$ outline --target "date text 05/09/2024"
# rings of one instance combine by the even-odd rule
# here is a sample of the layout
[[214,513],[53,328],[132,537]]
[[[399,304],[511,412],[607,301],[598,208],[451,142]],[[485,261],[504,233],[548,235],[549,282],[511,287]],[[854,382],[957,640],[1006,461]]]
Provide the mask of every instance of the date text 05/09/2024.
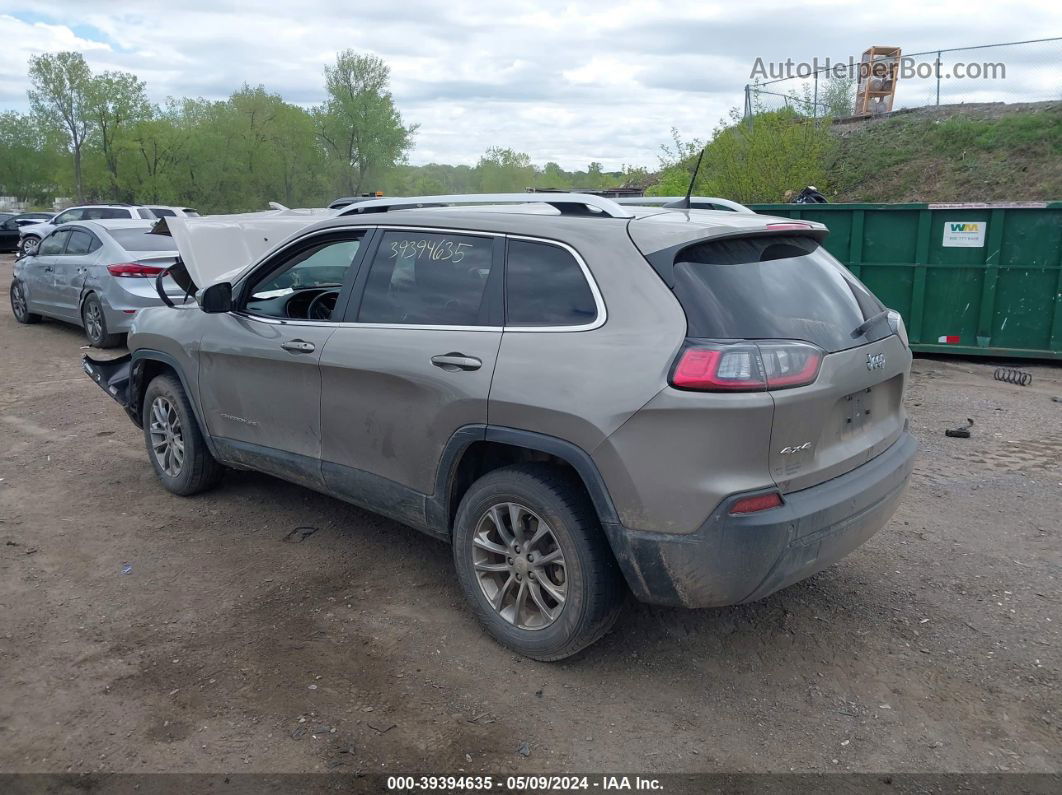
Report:
[[587,776],[525,775],[512,775],[504,777],[467,775],[463,776],[389,776],[386,781],[387,791],[466,791],[470,792],[511,791],[524,792],[539,791],[546,792],[569,791],[651,791],[662,792],[665,788],[659,779],[649,777],[618,775]]

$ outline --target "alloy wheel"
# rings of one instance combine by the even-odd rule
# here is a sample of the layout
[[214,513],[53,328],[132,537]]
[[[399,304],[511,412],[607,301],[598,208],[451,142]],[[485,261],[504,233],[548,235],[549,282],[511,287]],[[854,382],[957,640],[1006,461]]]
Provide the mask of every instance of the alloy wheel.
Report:
[[170,477],[176,477],[180,475],[184,460],[185,448],[180,418],[174,406],[168,398],[160,396],[152,401],[149,429],[152,451],[160,468]]
[[15,316],[19,321],[23,320],[28,312],[28,305],[20,282],[15,282],[12,287],[11,294],[12,308]]
[[528,508],[517,503],[499,503],[488,509],[477,524],[472,543],[473,566],[482,592],[494,610],[503,618],[520,629],[537,630],[550,626],[558,619],[566,603],[568,579],[563,552],[553,531],[544,520]]
[[89,338],[93,343],[97,343],[102,339],[103,329],[103,323],[102,310],[98,301],[90,300],[85,307],[85,326],[86,332]]

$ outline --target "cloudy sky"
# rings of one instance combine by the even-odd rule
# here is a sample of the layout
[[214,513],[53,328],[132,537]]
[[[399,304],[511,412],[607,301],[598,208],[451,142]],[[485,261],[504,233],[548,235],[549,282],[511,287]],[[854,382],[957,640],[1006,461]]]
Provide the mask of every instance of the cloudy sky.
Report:
[[[626,164],[653,165],[673,126],[685,136],[706,137],[729,108],[740,105],[754,62],[845,60],[874,44],[901,45],[906,52],[1062,36],[1062,5],[1055,1],[946,0],[930,3],[900,0],[878,3],[826,0],[759,1],[657,0],[595,2],[432,0],[307,0],[231,3],[220,0],[0,0],[0,109],[26,110],[26,63],[33,53],[62,50],[81,50],[94,70],[118,69],[138,73],[156,102],[175,95],[222,99],[243,83],[263,84],[292,102],[309,105],[323,99],[322,67],[342,48],[377,53],[392,67],[394,96],[405,119],[420,125],[411,162],[474,163],[487,147],[496,143],[530,153],[536,164],[554,160],[571,169],[597,159],[611,169]],[[1062,99],[1062,41],[1045,44],[955,54],[951,60],[1006,63],[1006,80],[945,81],[944,101]],[[933,80],[913,80],[900,84],[898,104],[922,104],[934,91]]]

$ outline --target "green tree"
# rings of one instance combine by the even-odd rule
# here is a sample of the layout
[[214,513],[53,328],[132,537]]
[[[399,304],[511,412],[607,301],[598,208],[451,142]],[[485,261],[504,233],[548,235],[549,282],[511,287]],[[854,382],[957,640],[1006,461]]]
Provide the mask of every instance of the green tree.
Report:
[[[854,79],[843,77],[829,77],[818,80],[817,84],[807,81],[802,83],[799,90],[792,89],[786,93],[786,107],[801,115],[822,118],[838,118],[852,115],[856,88]],[[754,107],[758,113],[764,111],[758,93],[754,93]]]
[[34,56],[30,58],[29,77],[32,88],[28,92],[32,112],[37,118],[63,132],[73,159],[75,197],[81,202],[83,196],[82,169],[82,150],[91,128],[90,116],[88,110],[87,95],[92,77],[89,67],[81,54],[74,52],[59,52]]
[[475,170],[479,191],[486,193],[520,192],[533,185],[535,173],[528,155],[508,148],[495,146],[489,148],[479,160]]
[[[825,124],[787,109],[754,114],[751,120],[743,119],[738,109],[732,109],[729,122],[721,121],[705,151],[704,159],[694,187],[694,195],[713,195],[745,203],[782,201],[785,191],[813,184],[824,190],[830,185],[825,163],[836,146]],[[682,141],[677,132],[673,132],[674,145],[664,147],[662,179],[649,191],[655,195],[682,195],[688,187],[701,141]]]
[[178,196],[175,189],[175,170],[180,160],[182,147],[186,137],[179,128],[176,103],[171,101],[163,111],[157,113],[151,118],[140,120],[133,124],[129,133],[131,144],[126,160],[127,165],[122,172],[122,190],[139,202],[161,203],[166,202],[183,203],[184,199]]
[[20,201],[31,201],[43,203],[56,194],[59,188],[54,177],[60,170],[62,155],[60,144],[55,131],[42,126],[34,116],[20,114],[14,111],[0,112],[0,193],[13,196]]
[[609,176],[604,173],[602,164],[599,162],[591,162],[588,167],[585,184],[578,187],[584,187],[590,189],[598,190],[613,186],[613,181]]
[[318,135],[323,144],[341,190],[355,196],[363,189],[370,174],[379,177],[402,160],[411,147],[416,125],[405,126],[389,90],[390,72],[383,60],[374,55],[359,55],[350,49],[338,54],[334,66],[325,66],[327,100],[313,112]]
[[560,165],[555,162],[551,161],[546,163],[540,174],[537,177],[536,187],[551,189],[569,189],[573,187],[570,174],[562,169]]
[[134,143],[129,133],[132,126],[151,117],[152,109],[146,95],[145,84],[132,73],[108,71],[89,79],[85,93],[85,105],[87,114],[97,133],[97,139],[108,171],[109,193],[116,198],[130,200],[134,197],[127,192],[123,196],[119,184],[119,164],[122,152]]

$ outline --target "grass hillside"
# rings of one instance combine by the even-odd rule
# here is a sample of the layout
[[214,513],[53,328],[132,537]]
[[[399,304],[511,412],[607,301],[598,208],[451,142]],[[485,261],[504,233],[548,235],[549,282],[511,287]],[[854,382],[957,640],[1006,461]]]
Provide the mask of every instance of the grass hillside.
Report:
[[838,140],[827,161],[830,202],[892,202],[1023,201],[1062,200],[1062,102],[1010,105],[999,104],[946,106],[897,113],[885,119],[834,124],[832,131]]

